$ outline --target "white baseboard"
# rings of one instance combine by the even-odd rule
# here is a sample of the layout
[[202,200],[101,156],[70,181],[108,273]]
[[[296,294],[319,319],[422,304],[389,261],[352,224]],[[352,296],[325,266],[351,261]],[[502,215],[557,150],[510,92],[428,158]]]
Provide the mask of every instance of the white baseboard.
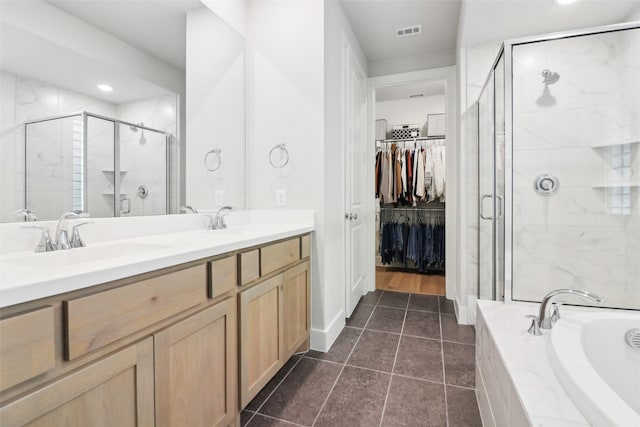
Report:
[[310,332],[310,345],[311,349],[324,352],[328,351],[344,327],[346,323],[345,315],[342,309],[331,321],[328,327],[323,330],[312,328]]
[[467,325],[471,323],[469,323],[467,307],[465,306],[460,305],[457,299],[454,299],[454,307],[457,319],[459,324]]

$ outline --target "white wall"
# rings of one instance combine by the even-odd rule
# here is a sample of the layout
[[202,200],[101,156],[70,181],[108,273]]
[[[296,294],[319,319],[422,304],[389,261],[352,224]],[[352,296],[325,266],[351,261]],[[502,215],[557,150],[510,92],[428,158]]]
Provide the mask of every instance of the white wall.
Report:
[[[186,203],[198,209],[214,209],[223,205],[245,207],[245,54],[243,37],[230,27],[219,17],[205,6],[187,13],[187,44],[186,55],[187,83],[186,160]],[[215,149],[221,149],[221,161],[219,169],[211,171],[206,168],[204,160],[207,153]],[[222,192],[223,202],[217,205],[215,196],[217,191]],[[215,161],[209,167],[215,167]]]
[[[344,179],[341,140],[343,65],[341,53],[343,39],[350,44],[365,69],[366,61],[338,1],[309,1],[270,1],[250,2],[248,7],[247,54],[247,171],[247,207],[251,209],[313,209],[316,213],[315,219],[316,231],[313,238],[311,346],[315,349],[327,351],[345,324],[344,217]],[[289,164],[280,170],[269,164],[269,150],[279,143],[285,143],[290,156]],[[276,192],[279,188],[286,191],[286,206],[276,205]]]
[[427,115],[432,114],[440,114],[445,112],[445,95],[432,96],[386,101],[376,102],[376,120],[381,119],[387,120],[388,130],[388,137],[390,137],[394,125],[413,124],[419,124],[421,129],[421,136],[426,136]]
[[[312,262],[312,331],[325,331],[328,307],[341,306],[340,300],[327,302],[325,269],[324,172],[324,5],[322,1],[261,1],[249,3],[246,47],[247,69],[247,117],[247,209],[312,209],[316,212]],[[269,152],[275,145],[285,143],[290,156],[288,165],[278,170],[269,164]],[[276,205],[276,192],[279,188],[286,191],[286,206]],[[325,347],[314,339],[311,346],[320,349]]]

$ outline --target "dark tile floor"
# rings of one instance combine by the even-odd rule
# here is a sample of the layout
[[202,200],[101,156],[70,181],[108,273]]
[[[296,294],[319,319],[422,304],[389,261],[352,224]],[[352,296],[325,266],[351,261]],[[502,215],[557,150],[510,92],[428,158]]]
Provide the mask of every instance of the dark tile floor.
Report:
[[241,419],[242,426],[326,426],[330,427],[375,426],[433,426],[466,427],[481,426],[475,394],[475,331],[473,326],[462,326],[457,324],[451,302],[442,297],[376,291],[365,295],[328,353],[312,351],[294,356],[244,410]]

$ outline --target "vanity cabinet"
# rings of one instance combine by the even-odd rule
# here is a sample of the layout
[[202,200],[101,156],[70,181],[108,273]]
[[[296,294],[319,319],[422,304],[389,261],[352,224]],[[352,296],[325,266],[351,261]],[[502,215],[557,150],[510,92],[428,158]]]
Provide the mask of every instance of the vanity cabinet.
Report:
[[38,427],[52,426],[135,427],[154,426],[154,390],[153,341],[151,337],[132,345],[42,387],[3,407],[0,413],[0,426],[23,426]]
[[240,387],[241,407],[246,406],[256,394],[260,391],[282,366],[284,357],[282,328],[283,324],[283,291],[282,287],[283,275],[277,275],[239,294],[239,303],[240,319],[239,326],[240,354]]
[[229,298],[154,335],[155,365],[156,427],[202,426],[211,427],[224,427],[233,422],[236,409],[235,401],[236,365],[236,307],[233,299]]
[[[295,352],[308,349],[308,343],[310,331],[310,286],[309,261],[305,260],[290,267],[276,274],[239,293],[239,330],[240,352],[239,358],[240,382],[240,409],[244,408],[269,381]],[[291,242],[279,243],[278,247],[290,252]],[[296,247],[300,250],[299,240]],[[289,254],[289,259],[295,258]],[[272,257],[269,261],[272,266]]]
[[9,427],[20,426],[190,426],[227,427],[239,423],[239,413],[271,379],[295,352],[308,349],[310,328],[310,237],[305,235],[232,252],[13,306],[0,310],[0,425]]

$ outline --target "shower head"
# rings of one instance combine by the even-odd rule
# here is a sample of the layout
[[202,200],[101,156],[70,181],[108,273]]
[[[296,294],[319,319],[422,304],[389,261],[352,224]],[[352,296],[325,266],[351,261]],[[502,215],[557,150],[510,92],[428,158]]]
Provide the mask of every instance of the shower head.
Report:
[[144,129],[141,127],[145,125],[143,124],[145,123],[141,122],[136,125],[130,125],[129,127],[131,131],[137,133],[140,126],[141,132],[141,134],[139,139],[139,143],[142,144],[146,144],[147,141],[144,135]]
[[543,78],[543,81],[542,81],[545,85],[549,85],[554,84],[560,79],[560,77],[559,73],[555,72],[553,72],[548,69],[544,69],[541,74]]

